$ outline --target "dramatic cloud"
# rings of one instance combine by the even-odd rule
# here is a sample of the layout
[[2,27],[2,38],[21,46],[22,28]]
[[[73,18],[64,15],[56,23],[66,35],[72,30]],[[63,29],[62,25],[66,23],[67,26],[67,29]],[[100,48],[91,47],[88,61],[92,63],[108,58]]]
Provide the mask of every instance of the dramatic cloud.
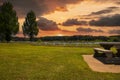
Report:
[[86,25],[88,23],[85,21],[80,21],[77,19],[69,19],[62,23],[63,26],[67,26],[80,25]]
[[113,12],[113,11],[118,9],[120,7],[109,7],[106,9],[95,12],[92,12],[89,16],[99,15],[104,14],[110,13]]
[[[50,13],[56,11],[67,11],[67,6],[65,5],[72,4],[76,4],[84,0],[23,0],[25,1],[19,0],[8,0],[9,1],[13,4],[16,10],[20,16],[20,17],[25,16],[26,13],[31,10],[34,10],[37,15],[37,16]],[[0,1],[2,2],[7,1],[5,0]]]
[[86,20],[86,19],[89,20],[94,19],[98,19],[102,17],[103,16],[107,16],[111,15],[116,14],[118,13],[119,15],[118,11],[120,10],[120,7],[114,6],[110,6],[112,7],[108,7],[102,10],[95,11],[90,13],[91,14],[85,15],[81,15],[77,16],[81,18],[79,19]]
[[107,16],[109,17],[105,16],[107,17],[102,17],[98,20],[91,20],[89,23],[90,25],[95,26],[120,26],[120,14],[116,14],[112,16]]
[[103,32],[105,31],[99,30],[88,28],[82,28],[80,27],[76,29],[78,30],[76,31],[81,32]]
[[38,24],[38,25],[41,30],[50,31],[59,30],[58,26],[57,26],[56,22],[55,22],[51,20],[45,19],[47,18],[40,17],[38,21],[37,20]]
[[111,34],[120,34],[120,30],[112,30],[108,32]]

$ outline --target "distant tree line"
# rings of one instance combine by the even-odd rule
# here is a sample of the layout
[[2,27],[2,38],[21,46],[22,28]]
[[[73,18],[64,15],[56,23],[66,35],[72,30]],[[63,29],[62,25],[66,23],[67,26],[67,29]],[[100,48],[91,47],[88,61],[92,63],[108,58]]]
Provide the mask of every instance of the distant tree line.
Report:
[[[114,42],[112,41],[116,42],[120,42],[120,36],[108,36],[110,37],[102,36],[88,36],[90,35],[85,36],[81,35],[82,36],[52,36],[54,37],[50,36],[48,37],[34,38],[33,41],[93,41],[97,42],[101,41],[105,41]],[[14,36],[13,41],[27,41],[30,39],[26,38],[15,37]]]
[[[13,8],[13,5],[9,2],[4,2],[2,6],[0,6],[0,41],[5,41],[9,42],[12,38],[13,37],[18,33],[19,29],[19,25],[18,18],[16,12]],[[25,21],[22,28],[23,30],[23,32],[24,36],[28,36],[30,39],[30,41],[32,41],[34,37],[38,34],[39,31],[37,25],[35,13],[33,11],[29,11],[31,12],[28,12],[27,17],[26,15]]]
[[98,41],[96,42],[101,41],[112,41],[119,42],[120,40],[120,36],[112,36],[108,37],[104,36],[93,36],[85,35],[87,36],[80,35],[82,36],[66,36],[60,37],[62,36],[51,37],[47,37],[39,38],[43,41]]

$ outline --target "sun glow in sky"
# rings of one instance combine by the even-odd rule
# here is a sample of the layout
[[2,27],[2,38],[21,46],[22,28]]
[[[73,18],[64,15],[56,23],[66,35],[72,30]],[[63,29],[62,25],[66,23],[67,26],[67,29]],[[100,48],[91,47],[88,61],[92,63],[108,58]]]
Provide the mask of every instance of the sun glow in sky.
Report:
[[57,34],[57,36],[65,36],[62,34]]
[[[120,23],[119,25],[120,17],[120,0],[27,0],[23,1],[17,0],[7,0],[10,1],[13,5],[15,10],[17,11],[19,19],[20,25],[20,30],[19,34],[16,35],[20,36],[24,36],[22,34],[22,29],[21,27],[24,21],[24,18],[27,13],[29,10],[33,10],[36,14],[38,25],[38,26],[40,30],[38,37],[47,36],[63,36],[82,35],[86,35],[101,36],[105,36],[116,35],[120,34]],[[40,25],[44,23],[44,27]],[[2,2],[4,1],[6,0],[2,0]],[[1,5],[1,1],[0,3]]]

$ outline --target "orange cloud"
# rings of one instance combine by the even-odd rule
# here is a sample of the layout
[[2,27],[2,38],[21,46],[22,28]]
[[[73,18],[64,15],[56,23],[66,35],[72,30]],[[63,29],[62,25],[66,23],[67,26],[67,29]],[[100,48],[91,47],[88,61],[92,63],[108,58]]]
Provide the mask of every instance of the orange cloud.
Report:
[[56,7],[56,11],[69,11],[64,7]]

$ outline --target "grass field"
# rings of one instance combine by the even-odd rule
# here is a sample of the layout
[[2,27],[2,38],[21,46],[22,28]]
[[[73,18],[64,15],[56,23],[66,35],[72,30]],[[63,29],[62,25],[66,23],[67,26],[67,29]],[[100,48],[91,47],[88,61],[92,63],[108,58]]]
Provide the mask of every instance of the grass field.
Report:
[[120,78],[120,73],[115,73],[117,74],[111,73],[105,73],[93,72],[84,61],[81,55],[86,54],[93,54],[93,50],[92,47],[66,47],[42,46],[38,46],[27,43],[0,43],[0,80],[119,80]]

